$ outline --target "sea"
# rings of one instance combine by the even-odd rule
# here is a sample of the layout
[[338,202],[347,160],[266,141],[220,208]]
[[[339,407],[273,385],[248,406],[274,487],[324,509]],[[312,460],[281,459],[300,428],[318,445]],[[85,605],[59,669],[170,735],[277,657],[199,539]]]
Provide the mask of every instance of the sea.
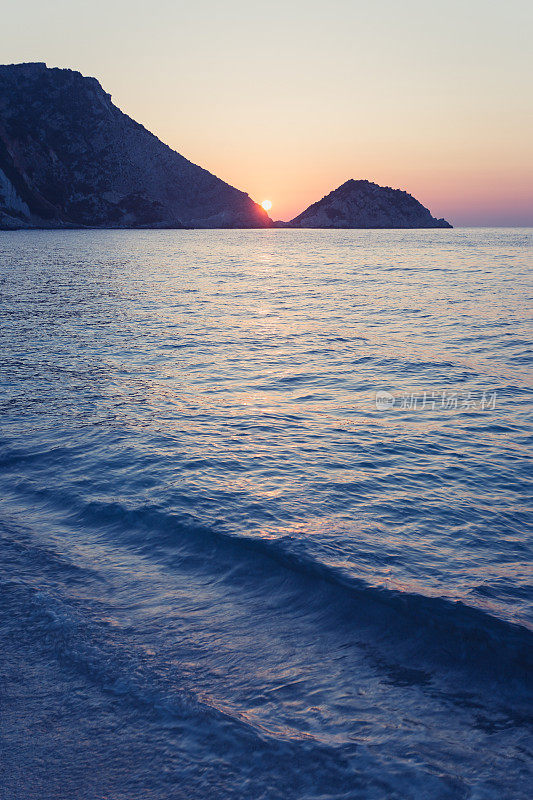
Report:
[[449,230],[249,230],[21,231],[0,233],[0,798],[7,800],[528,800],[533,794],[532,744],[532,360],[532,229],[457,229]]

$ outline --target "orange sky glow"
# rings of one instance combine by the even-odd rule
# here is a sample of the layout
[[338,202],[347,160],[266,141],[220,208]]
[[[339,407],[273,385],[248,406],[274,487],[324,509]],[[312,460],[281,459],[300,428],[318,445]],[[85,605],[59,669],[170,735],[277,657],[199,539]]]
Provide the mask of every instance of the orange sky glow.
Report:
[[444,5],[421,0],[383,0],[375,4],[354,0],[251,3],[244,0],[199,0],[193,5],[164,0],[149,8],[140,0],[93,0],[90,4],[61,0],[24,0],[8,6],[0,35],[3,62],[46,61],[49,66],[70,67],[98,78],[117,105],[180,153],[260,201],[272,200],[272,218],[287,220],[350,178],[363,178],[411,192],[438,217],[444,216],[456,225],[533,225],[533,113],[531,94],[533,10],[529,1],[511,0],[504,5],[483,0],[450,0]]

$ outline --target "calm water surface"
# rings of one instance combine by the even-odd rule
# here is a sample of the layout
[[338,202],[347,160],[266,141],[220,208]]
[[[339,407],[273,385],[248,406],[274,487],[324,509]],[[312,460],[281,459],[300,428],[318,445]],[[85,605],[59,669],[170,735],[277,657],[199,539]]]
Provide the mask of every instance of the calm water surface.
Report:
[[3,799],[252,798],[259,800],[522,798],[531,797],[531,586],[532,232],[523,229],[456,231],[146,231],[20,232],[0,234],[1,385],[0,474],[0,662],[3,751],[0,773]]

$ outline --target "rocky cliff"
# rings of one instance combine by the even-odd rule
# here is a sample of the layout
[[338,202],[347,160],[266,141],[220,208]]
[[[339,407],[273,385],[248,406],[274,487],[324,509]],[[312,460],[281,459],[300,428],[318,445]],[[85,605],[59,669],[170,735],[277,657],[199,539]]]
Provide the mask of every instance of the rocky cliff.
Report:
[[191,163],[117,108],[97,80],[66,69],[50,69],[43,63],[0,66],[0,228],[43,227],[268,227],[272,223],[264,210],[244,193],[230,186],[207,171]]
[[387,187],[382,187],[366,180],[349,180],[319,201],[313,204],[286,225],[287,227],[310,228],[448,228],[452,227],[445,219],[435,219],[425,207],[407,192]]

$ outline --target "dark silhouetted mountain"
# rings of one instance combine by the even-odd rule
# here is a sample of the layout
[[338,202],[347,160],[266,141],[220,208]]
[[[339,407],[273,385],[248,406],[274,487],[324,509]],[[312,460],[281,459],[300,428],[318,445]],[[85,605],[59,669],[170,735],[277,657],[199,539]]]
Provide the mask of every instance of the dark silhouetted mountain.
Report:
[[349,180],[337,189],[309,207],[283,227],[316,228],[447,228],[453,227],[445,220],[434,218],[426,207],[405,191],[380,186],[366,180]]
[[265,211],[245,193],[237,190],[172,150],[142,126],[120,111],[96,80],[67,69],[50,69],[43,63],[0,66],[0,228],[43,227],[268,227],[272,223]]

